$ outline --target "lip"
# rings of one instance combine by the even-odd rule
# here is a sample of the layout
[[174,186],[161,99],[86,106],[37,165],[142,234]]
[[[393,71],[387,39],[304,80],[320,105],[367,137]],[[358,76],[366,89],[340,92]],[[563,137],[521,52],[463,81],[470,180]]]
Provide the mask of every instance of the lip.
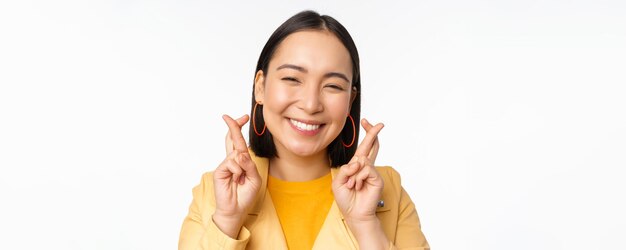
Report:
[[[324,123],[308,120],[303,120],[292,118],[287,118],[287,123],[299,134],[306,136],[314,136],[318,134],[325,125]],[[304,123],[314,125],[320,125],[317,129],[313,130],[302,130],[293,124],[290,120],[291,119]]]

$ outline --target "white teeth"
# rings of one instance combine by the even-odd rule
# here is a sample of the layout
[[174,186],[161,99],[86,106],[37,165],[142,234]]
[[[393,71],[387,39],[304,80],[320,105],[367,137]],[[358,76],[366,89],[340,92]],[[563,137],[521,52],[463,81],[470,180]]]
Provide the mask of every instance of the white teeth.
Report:
[[321,125],[316,125],[308,124],[297,121],[293,119],[290,119],[290,122],[297,127],[302,130],[309,131],[315,130],[319,128],[320,126]]

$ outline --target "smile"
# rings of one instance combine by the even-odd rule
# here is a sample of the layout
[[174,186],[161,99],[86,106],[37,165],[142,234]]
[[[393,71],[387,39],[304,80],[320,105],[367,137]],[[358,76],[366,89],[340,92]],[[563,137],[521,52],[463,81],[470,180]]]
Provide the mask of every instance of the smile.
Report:
[[292,119],[290,119],[291,124],[298,128],[299,129],[305,131],[313,131],[319,129],[319,126],[320,128],[321,124],[309,124],[305,123]]

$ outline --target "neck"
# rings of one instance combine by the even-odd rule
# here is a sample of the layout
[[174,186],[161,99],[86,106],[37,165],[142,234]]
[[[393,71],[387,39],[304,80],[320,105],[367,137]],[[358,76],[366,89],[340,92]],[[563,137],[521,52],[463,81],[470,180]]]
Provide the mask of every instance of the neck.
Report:
[[277,150],[280,157],[274,157],[269,160],[269,174],[274,177],[287,181],[307,181],[319,178],[329,173],[330,169],[330,161],[324,149],[315,155],[305,156],[299,156],[289,152],[286,150]]

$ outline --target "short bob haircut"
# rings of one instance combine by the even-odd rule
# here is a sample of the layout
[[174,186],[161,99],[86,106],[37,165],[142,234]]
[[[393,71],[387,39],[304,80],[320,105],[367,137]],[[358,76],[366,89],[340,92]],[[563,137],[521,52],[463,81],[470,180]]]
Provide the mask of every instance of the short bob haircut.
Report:
[[[262,50],[256,67],[255,74],[260,70],[267,76],[269,62],[272,58],[275,51],[281,42],[289,35],[298,31],[311,30],[327,31],[333,33],[342,43],[347,49],[351,57],[353,74],[352,79],[352,90],[356,89],[356,95],[351,107],[350,114],[354,120],[355,132],[352,131],[352,121],[347,118],[344,126],[338,137],[331,142],[327,148],[327,152],[331,163],[331,167],[337,167],[348,163],[350,159],[354,156],[358,144],[360,125],[359,127],[360,115],[360,73],[358,52],[355,44],[345,27],[332,17],[325,15],[321,15],[313,11],[308,10],[298,13],[287,20],[273,32]],[[250,116],[254,119],[249,128],[249,136],[250,146],[252,150],[257,156],[269,158],[279,157],[271,134],[268,129],[259,137],[255,132],[253,126],[255,123],[259,132],[264,126],[263,110],[263,105],[258,105],[257,112],[254,112],[256,102],[254,92],[254,86],[253,84],[252,99],[252,104]],[[351,147],[347,148],[343,145],[343,141],[347,144],[353,140],[354,133],[354,143]]]

